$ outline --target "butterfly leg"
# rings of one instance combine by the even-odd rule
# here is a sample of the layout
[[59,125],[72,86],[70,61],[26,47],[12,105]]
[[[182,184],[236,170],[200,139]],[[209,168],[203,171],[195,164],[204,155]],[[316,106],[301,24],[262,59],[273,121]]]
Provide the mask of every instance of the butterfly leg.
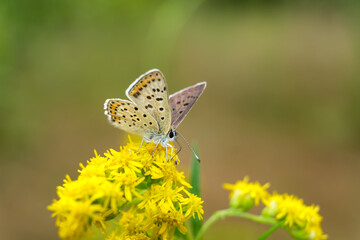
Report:
[[179,147],[179,151],[178,149],[177,151],[173,157],[172,156],[171,160],[175,158],[175,163],[176,166],[178,163],[176,158],[174,157],[177,157],[175,156],[179,154],[178,153],[182,150],[182,146],[181,145],[177,140],[176,138],[175,141]]
[[167,153],[167,148],[170,147],[171,151],[170,158],[171,156],[170,160],[174,159],[173,158],[173,152],[174,148],[171,144],[167,143],[166,148],[166,158],[168,156]]
[[144,137],[143,137],[140,145],[136,152],[138,152],[141,148],[144,141]]
[[168,160],[168,156],[167,149],[168,146],[165,147],[166,151],[166,160]]
[[156,149],[160,143],[160,140],[156,145],[154,149],[153,148],[152,157],[154,154]]

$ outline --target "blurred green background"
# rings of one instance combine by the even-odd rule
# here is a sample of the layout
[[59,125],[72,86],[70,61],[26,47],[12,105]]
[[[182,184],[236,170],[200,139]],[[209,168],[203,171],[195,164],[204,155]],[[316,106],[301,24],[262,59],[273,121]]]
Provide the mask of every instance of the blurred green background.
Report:
[[[125,98],[125,89],[141,74],[152,68],[159,68],[166,76],[171,93],[201,81],[208,81],[208,87],[189,115],[178,129],[189,141],[198,143],[202,159],[202,187],[206,219],[214,210],[228,207],[228,193],[221,188],[224,182],[232,183],[248,174],[251,180],[272,183],[271,189],[296,195],[304,199],[306,204],[320,204],[324,231],[333,239],[360,239],[359,199],[360,195],[360,64],[359,4],[355,1],[312,1],[260,0],[254,1],[208,0],[153,0],[91,0],[1,0],[0,5],[0,143],[0,239],[58,239],[56,227],[46,208],[56,196],[56,188],[67,173],[76,179],[78,164],[93,156],[94,148],[100,153],[126,143],[126,134],[109,125],[103,113],[103,102],[108,98]],[[241,220],[231,219],[217,223],[206,235],[204,239],[255,239],[269,228]],[[183,145],[180,169],[188,172],[191,154]],[[278,230],[270,239],[291,239],[284,231]]]

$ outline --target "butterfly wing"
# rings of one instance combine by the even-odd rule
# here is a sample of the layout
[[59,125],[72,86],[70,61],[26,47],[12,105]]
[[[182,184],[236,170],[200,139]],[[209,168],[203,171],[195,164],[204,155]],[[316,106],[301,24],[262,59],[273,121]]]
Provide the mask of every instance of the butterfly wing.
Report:
[[188,113],[200,96],[206,87],[206,82],[202,82],[192,86],[184,89],[171,95],[169,100],[171,109],[171,127],[175,129],[182,121]]
[[158,69],[154,69],[147,72],[134,81],[126,91],[126,94],[130,100],[131,100],[138,106],[149,113],[156,121],[158,123],[159,131],[160,133],[167,134],[170,128],[171,118],[171,112],[169,103],[169,99],[166,80],[162,73]]
[[159,129],[155,119],[148,113],[144,111],[137,106],[133,103],[129,101],[120,99],[107,99],[104,105],[105,113],[108,117],[108,119],[112,125],[125,131],[131,133],[144,137],[150,140],[153,137],[154,133],[157,133]]

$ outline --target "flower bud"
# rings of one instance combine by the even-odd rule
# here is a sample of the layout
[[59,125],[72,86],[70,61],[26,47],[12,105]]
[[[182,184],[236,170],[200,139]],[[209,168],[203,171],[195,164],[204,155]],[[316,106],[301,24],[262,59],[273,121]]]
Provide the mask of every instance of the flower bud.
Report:
[[277,205],[276,201],[270,201],[270,202],[262,211],[262,216],[267,217],[272,217],[276,216]]
[[230,207],[236,209],[240,209],[244,211],[246,211],[250,209],[254,206],[254,201],[251,197],[250,194],[243,194],[242,191],[237,189],[238,190],[235,190],[233,195],[230,200]]

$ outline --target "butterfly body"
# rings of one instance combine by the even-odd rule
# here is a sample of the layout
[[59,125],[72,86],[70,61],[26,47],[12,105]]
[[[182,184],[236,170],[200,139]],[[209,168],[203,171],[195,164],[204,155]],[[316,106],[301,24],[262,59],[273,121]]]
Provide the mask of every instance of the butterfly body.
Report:
[[115,98],[111,99],[107,99],[104,105],[105,113],[108,117],[110,123],[116,127],[128,132],[141,136],[145,142],[153,142],[157,145],[160,144],[164,147],[173,147],[168,143],[176,139],[177,135],[175,130],[188,113],[202,93],[206,86],[206,82],[199,83],[193,86],[189,87],[169,96],[167,87],[167,83],[163,74],[158,69],[153,69],[142,75],[133,82],[126,91],[126,95],[131,101]]
[[[175,130],[169,129],[171,130],[167,133],[169,134],[164,134],[160,132],[156,133],[154,133],[148,137],[143,136],[144,141],[148,143],[150,142],[154,142],[155,144],[159,144],[159,143],[164,147],[165,147],[169,146],[169,142],[175,140],[177,136]],[[171,138],[170,134],[172,133],[174,134]]]

